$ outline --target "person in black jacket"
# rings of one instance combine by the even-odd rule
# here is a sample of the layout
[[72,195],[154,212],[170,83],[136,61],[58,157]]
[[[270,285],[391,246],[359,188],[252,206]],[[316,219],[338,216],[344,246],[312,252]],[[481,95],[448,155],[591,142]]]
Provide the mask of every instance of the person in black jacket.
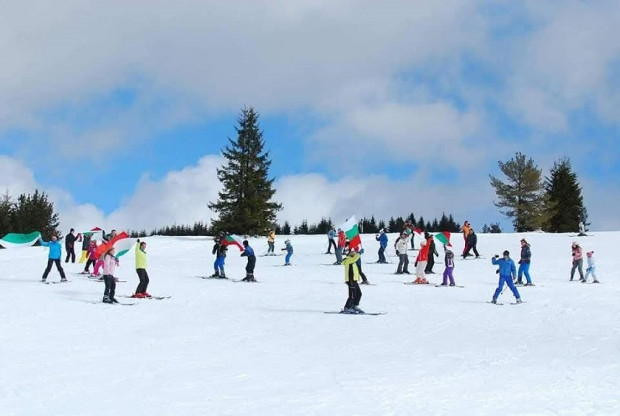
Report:
[[70,232],[65,238],[65,248],[67,252],[65,263],[68,263],[70,258],[72,263],[75,263],[75,241],[81,241],[81,234],[76,235],[74,234],[75,230],[71,228]]
[[427,264],[425,270],[425,274],[434,274],[433,269],[435,262],[435,256],[438,256],[438,254],[434,240],[434,237],[427,232],[425,234],[425,238],[429,247],[429,254]]
[[211,277],[221,278],[225,279],[226,277],[224,269],[225,261],[227,250],[227,246],[223,242],[224,234],[220,233],[215,239],[215,243],[211,253],[216,255],[216,259],[214,263],[214,273]]
[[473,229],[474,228],[470,228],[469,233],[467,239],[467,249],[463,254],[463,256],[464,260],[467,256],[471,256],[470,251],[473,249],[476,258],[479,258],[480,256],[477,250],[477,237]]

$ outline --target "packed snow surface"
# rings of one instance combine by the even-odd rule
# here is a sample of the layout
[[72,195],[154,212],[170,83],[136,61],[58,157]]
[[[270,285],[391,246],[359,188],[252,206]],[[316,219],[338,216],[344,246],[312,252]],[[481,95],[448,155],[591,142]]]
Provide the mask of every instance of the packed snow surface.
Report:
[[[0,414],[5,415],[554,415],[620,415],[620,295],[618,243],[620,232],[602,232],[586,237],[546,233],[478,235],[478,249],[485,259],[459,259],[463,244],[462,235],[452,235],[456,257],[455,280],[465,288],[436,288],[444,268],[442,246],[429,285],[403,285],[415,276],[395,275],[397,259],[392,246],[396,235],[390,234],[388,257],[392,264],[376,264],[378,244],[373,235],[364,235],[363,270],[374,285],[364,287],[360,307],[369,312],[388,312],[380,316],[357,316],[323,313],[342,309],[346,299],[343,267],[332,265],[335,256],[326,254],[327,236],[290,236],[295,251],[291,267],[283,267],[284,256],[258,257],[255,276],[261,283],[239,283],[198,277],[214,273],[211,237],[146,237],[151,295],[170,295],[171,299],[128,299],[137,286],[133,252],[123,257],[118,272],[117,299],[135,306],[101,304],[104,284],[78,274],[84,265],[63,263],[70,283],[44,285],[39,282],[47,261],[47,250],[41,247],[0,250],[0,356],[2,360],[0,383]],[[524,304],[516,305],[509,289],[500,296],[503,306],[488,304],[498,280],[490,258],[508,248],[518,262],[521,237],[527,238],[532,248],[531,274],[536,287],[519,287]],[[571,243],[576,239],[586,251],[594,250],[600,284],[570,283]],[[246,259],[232,246],[226,261],[227,276],[237,279],[244,277]],[[249,239],[257,254],[266,253],[266,238]],[[284,236],[276,237],[276,251],[283,247]],[[409,251],[411,272],[417,251]],[[48,281],[61,279],[53,268]]]

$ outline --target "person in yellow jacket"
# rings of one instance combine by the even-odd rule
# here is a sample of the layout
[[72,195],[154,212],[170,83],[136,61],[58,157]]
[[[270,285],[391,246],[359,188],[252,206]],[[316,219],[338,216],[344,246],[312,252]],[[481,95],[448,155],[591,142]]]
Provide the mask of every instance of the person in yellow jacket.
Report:
[[139,283],[135,293],[133,297],[137,298],[141,298],[152,297],[148,294],[147,289],[149,283],[149,279],[147,271],[147,263],[146,242],[142,241],[142,243],[138,238],[135,250],[135,261],[136,271],[138,275],[139,279]]
[[268,248],[267,255],[276,255],[275,252],[275,236],[276,238],[275,230],[270,230],[268,234]]
[[364,313],[359,307],[360,299],[361,301],[362,293],[359,285],[360,273],[357,263],[361,255],[354,250],[351,250],[345,259],[343,259],[342,263],[344,267],[344,278],[348,288],[348,297],[342,312],[344,313],[359,314]]

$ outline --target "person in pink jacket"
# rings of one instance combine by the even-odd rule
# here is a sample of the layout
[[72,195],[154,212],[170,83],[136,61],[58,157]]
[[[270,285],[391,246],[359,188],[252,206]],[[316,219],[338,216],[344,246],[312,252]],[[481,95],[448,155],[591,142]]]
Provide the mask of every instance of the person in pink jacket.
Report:
[[88,248],[86,251],[87,262],[82,273],[84,274],[88,274],[90,273],[89,269],[91,264],[93,265],[93,269],[94,271],[94,266],[97,260],[96,258],[96,254],[97,244],[95,240],[91,240]]
[[570,277],[570,281],[573,281],[575,270],[578,269],[581,281],[585,280],[583,272],[583,257],[582,250],[578,243],[575,240],[572,244],[572,267]]
[[103,299],[103,303],[119,303],[114,297],[115,293],[115,288],[116,284],[114,276],[113,276],[116,268],[119,264],[118,259],[114,255],[115,250],[114,247],[109,247],[106,251],[103,256],[103,277],[105,285],[105,289]]

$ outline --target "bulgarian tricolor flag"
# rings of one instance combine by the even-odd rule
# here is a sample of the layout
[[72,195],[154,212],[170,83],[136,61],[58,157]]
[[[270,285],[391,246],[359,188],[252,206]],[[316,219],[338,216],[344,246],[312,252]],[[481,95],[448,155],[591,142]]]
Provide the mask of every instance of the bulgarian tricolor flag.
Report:
[[20,248],[29,247],[36,243],[41,236],[40,232],[37,231],[27,234],[10,233],[4,236],[0,241],[0,245],[6,248]]
[[440,233],[435,234],[435,238],[444,245],[449,246],[447,247],[452,247],[451,243],[450,242],[450,232],[445,231]]
[[[122,238],[117,240],[112,244],[115,249],[115,256],[117,259],[125,254],[132,249],[137,239],[126,237],[128,238]],[[125,232],[121,234],[126,234]]]
[[355,215],[350,218],[341,226],[339,228],[343,230],[347,239],[349,240],[349,245],[350,249],[353,249],[357,251],[361,248],[361,240],[359,232],[359,225]]
[[231,234],[226,234],[223,238],[221,243],[225,246],[233,245],[239,247],[240,251],[244,251],[244,247],[242,243],[243,241],[241,237]]

